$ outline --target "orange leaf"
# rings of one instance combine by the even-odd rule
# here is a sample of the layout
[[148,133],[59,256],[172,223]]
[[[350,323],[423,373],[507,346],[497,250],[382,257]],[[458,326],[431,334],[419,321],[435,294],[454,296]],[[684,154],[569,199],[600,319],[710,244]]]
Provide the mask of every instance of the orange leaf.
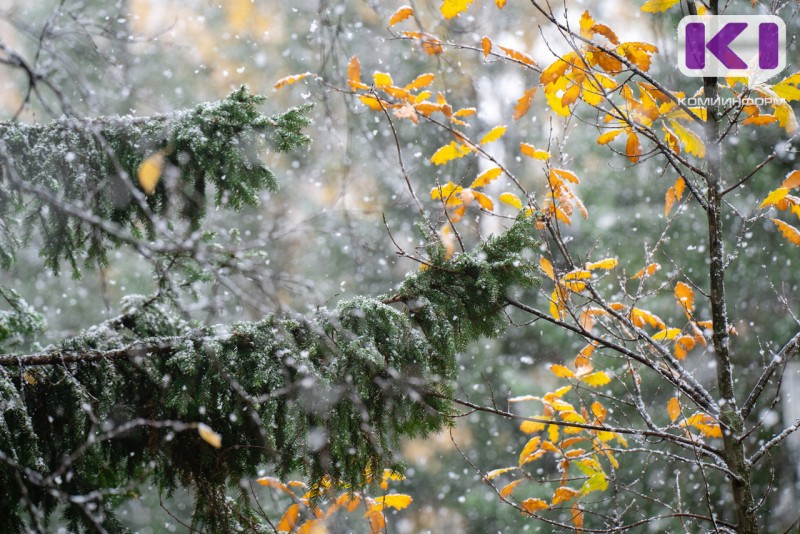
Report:
[[517,486],[522,483],[526,479],[518,479],[508,484],[501,489],[500,492],[501,497],[505,498],[511,495],[516,487]]
[[276,529],[279,532],[291,532],[297,523],[297,519],[299,514],[299,504],[294,503],[286,511]]
[[653,275],[657,271],[661,269],[660,264],[656,263],[651,263],[644,268],[637,272],[631,279],[639,279]]
[[692,288],[688,285],[682,282],[677,282],[674,292],[675,297],[689,316],[692,313],[694,305],[694,293]]
[[507,0],[495,0],[496,5],[499,9],[503,9],[506,4]]
[[535,62],[531,57],[524,53],[505,47],[499,46],[499,47],[507,56],[524,64],[533,66],[537,64]]
[[639,142],[638,136],[633,132],[628,132],[628,136],[626,144],[626,154],[628,158],[631,163],[637,163],[641,154],[641,146]]
[[782,184],[782,187],[790,189],[800,186],[800,170],[796,170],[789,173],[786,177]]
[[288,76],[281,79],[276,82],[273,89],[279,89],[286,85],[290,85],[309,76],[314,75],[310,72],[306,72],[301,74]]
[[782,235],[791,243],[797,246],[800,246],[800,231],[796,228],[782,221],[775,219],[771,219],[773,223],[777,225]]
[[568,501],[580,495],[580,492],[565,486],[556,489],[551,505],[554,506],[562,502]]
[[527,462],[527,458],[538,449],[541,441],[541,437],[537,436],[538,437],[531,438],[524,447],[519,456],[519,466],[523,465]]
[[353,55],[350,59],[347,70],[348,83],[352,89],[367,89],[368,85],[361,83],[361,66],[357,56]]
[[676,420],[680,413],[680,405],[679,401],[676,397],[672,397],[668,402],[667,407],[667,411],[670,418],[673,423]]
[[523,509],[530,513],[534,513],[540,510],[550,508],[546,501],[536,498],[530,498],[525,500],[520,503]]
[[411,91],[419,89],[426,87],[432,83],[435,79],[435,75],[431,73],[426,73],[419,76],[413,81],[407,85],[403,88],[407,91]]
[[518,120],[526,115],[529,109],[537,89],[535,86],[534,88],[526,90],[522,96],[518,100],[514,110],[513,118],[515,121]]
[[483,37],[481,40],[481,46],[483,51],[484,57],[485,58],[487,58],[491,52],[492,48],[492,42],[490,38],[488,37]]
[[555,276],[553,267],[550,261],[547,258],[543,257],[540,260],[539,265],[542,270],[551,280],[555,280]]
[[390,27],[404,20],[413,15],[413,9],[408,6],[402,6],[394,13],[390,19],[389,24]]
[[478,191],[471,191],[474,198],[478,203],[481,207],[487,210],[492,211],[494,210],[494,206],[493,202],[490,197]]
[[484,187],[489,184],[502,174],[502,169],[498,167],[494,167],[486,171],[477,177],[468,188],[475,188]]

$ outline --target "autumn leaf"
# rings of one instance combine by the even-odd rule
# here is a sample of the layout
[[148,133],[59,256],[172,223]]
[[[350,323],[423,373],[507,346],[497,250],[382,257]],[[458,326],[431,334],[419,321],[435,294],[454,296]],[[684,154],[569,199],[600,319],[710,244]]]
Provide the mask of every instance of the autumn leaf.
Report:
[[665,216],[668,216],[672,209],[674,203],[682,198],[685,188],[685,182],[683,177],[679,177],[673,186],[668,189],[665,199]]
[[277,81],[274,85],[274,89],[279,89],[287,85],[293,84],[309,76],[314,74],[310,72],[299,74],[285,77]]
[[518,479],[504,486],[500,491],[501,497],[506,498],[511,495],[517,486],[522,483],[526,479]]
[[520,143],[520,150],[522,154],[537,160],[545,161],[550,158],[549,152],[542,150],[536,149],[533,145],[526,143]]
[[484,187],[489,184],[502,174],[502,169],[498,167],[494,167],[486,171],[480,175],[470,184],[469,188],[477,188]]
[[549,368],[552,373],[556,376],[560,378],[574,378],[575,376],[573,372],[566,367],[562,365],[556,364],[552,364]]
[[458,16],[462,12],[466,10],[473,0],[444,0],[440,9],[443,16],[448,19]]
[[690,350],[696,345],[697,341],[694,336],[687,335],[683,335],[678,337],[675,343],[674,353],[676,358],[680,360],[684,359],[687,355]]
[[568,501],[580,495],[580,492],[571,488],[564,486],[556,489],[550,506],[554,506],[560,503]]
[[641,279],[646,277],[651,276],[661,268],[659,263],[651,263],[636,273],[631,279]]
[[491,52],[492,48],[492,40],[488,37],[484,36],[481,40],[481,47],[483,52],[484,58],[488,58]]
[[495,141],[502,137],[506,130],[508,126],[497,126],[493,128],[480,140],[479,144],[482,145]]
[[215,448],[219,449],[222,445],[221,436],[217,433],[212,430],[209,426],[203,423],[199,423],[197,427],[198,432],[201,438],[209,444]]
[[467,154],[471,151],[469,147],[459,144],[454,141],[438,149],[429,160],[436,165],[444,164],[454,159],[460,158]]
[[579,493],[583,496],[595,491],[604,491],[608,488],[607,475],[601,471],[590,476],[590,478],[584,482]]
[[435,75],[431,73],[426,73],[418,76],[410,83],[403,88],[408,91],[412,91],[426,87],[432,83],[435,79]]
[[403,509],[410,505],[413,500],[409,495],[401,494],[392,494],[384,496],[378,497],[374,500],[378,503],[399,510]]
[[495,0],[496,5],[499,9],[503,9],[506,4],[507,0]]
[[667,411],[671,421],[674,422],[680,414],[680,405],[679,401],[676,397],[672,397],[668,402],[667,407]]
[[599,387],[608,384],[612,379],[603,371],[598,371],[593,373],[586,375],[580,378],[584,382],[588,385],[592,387]]
[[530,434],[543,431],[547,424],[536,421],[525,421],[520,424],[520,429],[523,433]]
[[660,12],[664,11],[679,3],[680,0],[648,0],[641,8],[642,11],[653,13]]
[[516,121],[525,116],[529,109],[537,89],[535,86],[534,88],[526,90],[522,96],[518,99],[514,109],[513,119]]
[[800,230],[784,222],[777,219],[771,219],[773,223],[777,225],[783,237],[793,244],[800,247]]
[[675,297],[685,310],[688,316],[691,314],[694,308],[694,291],[690,286],[682,282],[677,282],[674,292]]
[[520,503],[523,509],[530,513],[534,513],[540,510],[550,508],[547,502],[541,499],[537,498],[530,498],[525,500]]
[[626,154],[628,158],[631,163],[637,163],[642,152],[640,143],[637,135],[633,132],[629,130],[626,145]]
[[286,511],[283,516],[276,528],[277,532],[291,532],[296,525],[299,512],[299,504],[295,503],[290,506]]
[[673,339],[681,334],[681,330],[677,328],[666,328],[652,335],[653,340],[660,341]]
[[359,95],[359,100],[373,111],[380,111],[384,109],[388,106],[388,103],[372,96],[366,95]]
[[473,197],[478,203],[481,207],[487,210],[492,211],[494,210],[494,206],[493,202],[490,197],[478,191],[471,191]]
[[618,260],[615,258],[609,258],[586,264],[586,269],[591,270],[599,269],[608,270],[614,269],[618,264]]
[[541,441],[541,437],[537,436],[530,439],[524,447],[521,452],[518,461],[520,466],[524,465],[528,461],[528,457],[533,453],[538,450]]
[[606,132],[601,135],[597,138],[597,144],[604,145],[609,143],[621,133],[625,130],[622,129],[614,129]]
[[499,476],[506,473],[520,469],[517,467],[507,467],[505,468],[501,468],[493,470],[487,473],[486,478],[490,480]]
[[567,170],[561,169],[557,169],[553,168],[550,173],[555,175],[562,179],[566,180],[574,184],[579,184],[580,181],[576,175],[572,172]]
[[409,6],[402,6],[394,13],[390,19],[389,24],[390,27],[396,24],[405,20],[413,15],[413,9]]
[[790,189],[786,187],[781,187],[770,192],[768,195],[760,205],[758,209],[761,209],[775,205],[775,204],[786,197]]
[[137,171],[137,179],[145,194],[150,195],[154,192],[160,180],[165,163],[165,151],[159,150],[146,158],[140,165]]
[[522,209],[522,203],[520,199],[515,194],[506,192],[501,194],[498,198],[501,202],[512,206],[518,209]]
[[536,63],[531,57],[524,53],[516,50],[501,46],[498,46],[507,56],[526,65],[535,66]]
[[550,261],[546,257],[541,257],[540,260],[539,265],[542,270],[551,280],[555,280],[555,276],[553,267]]
[[796,170],[787,174],[786,178],[783,182],[781,187],[789,189],[795,188],[800,186],[800,170]]
[[685,151],[700,158],[705,157],[705,146],[699,136],[692,131],[685,127],[675,120],[669,120],[670,123],[674,132],[680,139],[683,144]]

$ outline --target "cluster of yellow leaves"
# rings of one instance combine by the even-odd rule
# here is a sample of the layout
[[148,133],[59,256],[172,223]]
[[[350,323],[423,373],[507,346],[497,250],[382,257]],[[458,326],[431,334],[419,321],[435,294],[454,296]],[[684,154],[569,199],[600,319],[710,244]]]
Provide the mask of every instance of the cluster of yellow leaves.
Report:
[[[384,532],[386,528],[385,509],[390,508],[401,510],[409,506],[413,500],[410,496],[403,494],[388,494],[373,498],[361,492],[346,492],[337,495],[333,489],[329,479],[324,479],[321,483],[310,488],[302,481],[290,481],[285,483],[274,477],[263,477],[256,480],[258,484],[278,490],[289,496],[292,502],[284,512],[276,528],[277,532],[294,532],[298,534],[323,534],[327,532],[326,521],[338,512],[352,513],[361,505],[366,511],[362,516],[369,524],[370,532],[374,534]],[[389,481],[404,479],[403,475],[387,469],[381,475],[380,489],[387,490]],[[300,497],[292,488],[298,488],[306,492]],[[301,510],[305,520],[300,524]]]
[[[685,429],[690,427],[694,427],[707,437],[718,438],[722,437],[721,427],[716,419],[709,415],[701,412],[697,412],[692,415],[684,418],[680,421],[679,426]],[[682,410],[679,398],[673,397],[668,401],[667,408],[667,412],[671,422],[675,423],[681,415]]]
[[[588,217],[588,212],[584,204],[575,193],[572,186],[580,183],[578,177],[571,171],[555,168],[551,168],[548,175],[549,192],[544,201],[541,209],[545,218],[555,217],[558,221],[570,225],[575,208],[580,212],[584,219]],[[539,152],[534,151],[532,157],[543,160],[544,156],[538,157]]]
[[[795,171],[791,172],[787,175],[780,188],[771,191],[761,204],[760,209],[774,207],[781,211],[788,211],[800,218],[800,197],[789,194],[790,190],[795,188],[800,187],[800,171]],[[778,219],[771,218],[772,222],[776,225],[783,236],[787,241],[797,246],[800,246],[800,230],[796,227]]]
[[[573,500],[573,523],[578,527],[582,526],[583,516],[579,503],[581,498],[593,492],[607,490],[608,480],[602,461],[606,461],[615,469],[620,467],[608,443],[614,439],[621,447],[627,447],[627,442],[621,434],[604,429],[608,410],[595,400],[589,407],[582,405],[578,408],[563,399],[573,386],[565,386],[540,397],[528,395],[510,399],[511,402],[538,401],[543,405],[542,414],[525,421],[519,427],[525,434],[538,434],[546,431],[546,436],[535,435],[528,440],[518,455],[517,465],[493,470],[486,475],[487,480],[493,480],[503,475],[521,472],[525,475],[502,486],[499,492],[503,499],[510,499],[517,488],[529,478],[525,472],[526,465],[548,456],[554,460],[561,479],[549,502],[539,498],[528,498],[518,503],[526,513],[533,514]],[[578,473],[583,473],[585,477],[579,489],[569,487],[568,482],[581,478]]]
[[[546,276],[556,284],[550,299],[550,315],[557,319],[564,319],[566,315],[568,302],[571,294],[579,294],[584,292],[586,288],[586,280],[591,279],[593,270],[613,270],[619,263],[614,257],[586,264],[585,269],[578,268],[558,276],[548,258],[542,257],[539,263],[539,267]],[[584,310],[584,314],[589,313]]]
[[[791,75],[773,85],[764,83],[755,85],[749,89],[765,99],[771,99],[772,113],[762,113],[758,106],[753,104],[743,106],[742,111],[746,117],[742,123],[760,126],[764,126],[777,122],[788,134],[793,135],[798,131],[798,122],[795,114],[789,102],[800,100],[800,88],[797,87],[800,82],[800,72]],[[726,80],[733,93],[740,96],[733,88],[737,82],[747,86],[747,80],[740,78],[731,78]]]

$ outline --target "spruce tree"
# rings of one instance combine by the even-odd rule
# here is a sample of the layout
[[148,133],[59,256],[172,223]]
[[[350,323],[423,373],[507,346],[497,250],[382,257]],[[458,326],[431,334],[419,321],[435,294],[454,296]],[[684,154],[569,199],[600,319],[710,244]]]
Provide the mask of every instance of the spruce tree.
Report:
[[42,530],[63,520],[74,531],[125,531],[125,526],[115,518],[115,508],[146,481],[154,481],[165,495],[182,486],[195,495],[193,526],[215,532],[268,530],[240,483],[264,468],[280,477],[293,473],[306,478],[313,487],[322,483],[350,489],[368,486],[372,474],[385,468],[402,469],[392,453],[401,438],[425,435],[448,425],[457,351],[482,336],[497,336],[507,323],[503,310],[511,286],[531,286],[537,282],[533,266],[525,255],[534,234],[531,218],[522,215],[504,232],[451,259],[433,235],[428,235],[430,264],[380,295],[359,297],[307,314],[273,314],[255,321],[214,326],[183,318],[174,305],[191,281],[214,278],[215,270],[238,260],[222,244],[222,238],[204,224],[208,205],[235,211],[258,203],[260,191],[277,189],[276,175],[262,161],[266,152],[296,150],[307,144],[308,107],[295,108],[271,117],[257,110],[263,98],[241,88],[223,101],[165,115],[145,117],[66,118],[43,124],[0,123],[0,265],[8,270],[21,249],[39,243],[43,264],[55,274],[66,266],[76,277],[109,264],[109,252],[121,248],[132,250],[156,268],[179,271],[187,284],[161,287],[152,296],[128,295],[119,304],[119,314],[78,334],[46,346],[36,340],[48,338],[45,319],[12,288],[0,286],[0,459],[0,532]]

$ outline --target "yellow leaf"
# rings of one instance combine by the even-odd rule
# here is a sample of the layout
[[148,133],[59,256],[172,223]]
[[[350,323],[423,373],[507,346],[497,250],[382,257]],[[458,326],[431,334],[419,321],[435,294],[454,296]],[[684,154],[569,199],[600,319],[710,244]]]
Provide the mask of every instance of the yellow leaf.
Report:
[[641,8],[642,11],[653,13],[660,12],[664,11],[679,3],[680,0],[648,0]]
[[591,278],[591,272],[587,270],[577,269],[568,273],[564,275],[564,280],[583,280]]
[[430,161],[436,165],[444,164],[454,159],[460,158],[469,153],[470,149],[454,141],[449,144],[442,147],[433,154]]
[[579,184],[579,179],[573,172],[561,169],[552,169],[551,173],[574,184]]
[[[548,426],[548,435],[550,442],[546,442],[542,444],[542,448],[546,450],[550,450],[557,449],[552,444],[553,442],[557,442],[559,438],[559,427],[553,423]],[[551,449],[547,449],[545,443],[549,443],[549,446],[553,448]]]
[[495,0],[496,5],[499,9],[503,9],[506,4],[507,0]]
[[501,202],[512,206],[518,209],[522,209],[522,203],[520,199],[515,194],[506,192],[501,194],[498,198]]
[[518,479],[504,486],[500,491],[501,497],[505,498],[511,495],[516,487],[517,486],[522,483],[526,479]]
[[210,427],[203,423],[199,423],[197,427],[200,437],[209,444],[217,449],[221,448],[222,444],[220,435],[213,431]]
[[598,421],[602,423],[606,418],[608,411],[598,402],[596,401],[592,403],[591,408],[592,414],[596,417]]
[[286,85],[290,85],[309,76],[313,75],[311,72],[307,72],[301,74],[289,76],[283,78],[277,81],[274,86],[274,89],[279,89]]
[[481,40],[481,45],[484,57],[485,58],[487,58],[491,52],[492,48],[492,42],[490,38],[484,36]]
[[565,486],[556,489],[550,506],[554,506],[560,503],[568,501],[580,495],[580,492]]
[[800,186],[800,170],[796,170],[789,173],[786,177],[782,184],[783,188],[791,189]]
[[490,480],[508,472],[513,471],[519,469],[518,467],[509,467],[505,468],[501,468],[493,470],[487,473],[486,478]]
[[527,434],[531,434],[536,432],[540,432],[544,430],[547,424],[541,422],[533,421],[525,421],[521,423],[520,428],[521,431]]
[[444,0],[440,9],[443,16],[448,19],[458,16],[461,12],[465,11],[472,2],[472,0]]
[[793,135],[797,132],[798,125],[795,113],[787,101],[784,101],[774,107],[774,115],[778,120],[779,125],[785,129],[788,134]]
[[480,141],[479,144],[483,145],[497,140],[504,134],[507,128],[506,126],[496,126],[489,131]]
[[539,265],[542,270],[551,280],[555,280],[555,276],[553,267],[550,261],[546,257],[541,257]]
[[378,497],[374,500],[377,502],[396,509],[401,510],[405,508],[410,505],[413,500],[409,495],[401,494],[391,494],[384,496]]
[[615,268],[618,264],[618,260],[615,258],[607,258],[599,261],[587,264],[586,267],[589,271],[597,269],[610,270]]
[[773,223],[777,225],[783,237],[787,239],[791,243],[800,247],[800,230],[782,221],[775,219],[771,219]]
[[674,292],[675,297],[689,315],[693,311],[694,303],[694,293],[692,288],[688,285],[682,282],[677,282]]
[[679,401],[676,397],[672,397],[668,402],[667,407],[667,411],[670,418],[673,423],[676,420],[680,413],[680,405]]
[[389,24],[390,27],[404,20],[413,15],[413,9],[408,6],[402,6],[394,13],[390,19]]
[[524,447],[519,456],[518,461],[520,466],[524,465],[527,461],[527,458],[538,449],[541,441],[541,437],[537,436],[530,439]]
[[761,209],[775,205],[775,204],[786,197],[790,189],[786,187],[781,187],[770,192],[768,195],[758,208]]
[[431,73],[427,73],[420,75],[413,81],[403,88],[408,91],[412,91],[426,87],[432,83],[435,79],[435,75]]
[[384,515],[381,510],[370,510],[364,515],[369,519],[370,523],[370,534],[379,534],[383,533],[386,527],[386,521]]
[[530,498],[525,500],[520,503],[523,509],[530,513],[534,513],[540,510],[550,508],[546,501],[536,498]]
[[652,336],[653,339],[659,341],[667,339],[673,339],[678,336],[681,332],[681,330],[677,328],[669,328],[660,331],[656,333]]
[[556,376],[560,378],[574,378],[575,376],[573,372],[566,367],[562,365],[556,364],[552,364],[549,368],[552,373]]
[[522,154],[535,159],[545,161],[549,159],[550,155],[547,151],[536,149],[533,145],[526,143],[520,143],[520,150]]
[[607,144],[615,138],[625,130],[619,129],[614,129],[606,132],[601,135],[597,138],[597,143],[601,145]]
[[368,107],[374,111],[380,111],[387,107],[387,103],[376,98],[372,96],[364,95],[359,95],[359,100]]
[[628,134],[626,145],[626,154],[628,158],[631,163],[637,163],[641,154],[641,145],[639,141],[638,137],[634,132],[630,131]]
[[462,117],[474,115],[476,114],[476,108],[472,107],[470,108],[464,108],[455,112],[453,115],[455,117]]
[[295,503],[290,506],[286,511],[276,529],[279,532],[291,532],[294,528],[296,524],[299,513],[299,504]]
[[517,103],[514,108],[513,119],[516,121],[525,116],[529,109],[537,89],[535,86],[534,88],[526,90],[522,96],[518,99]]
[[679,177],[676,181],[674,185],[667,191],[665,202],[665,216],[668,216],[674,204],[674,202],[679,200],[682,198],[685,188],[685,182],[683,177]]
[[474,198],[478,203],[481,207],[487,210],[492,211],[494,210],[494,206],[493,202],[490,197],[481,192],[477,191],[471,191]]
[[598,371],[581,377],[581,380],[591,387],[599,387],[607,384],[612,380],[604,371]]
[[580,35],[585,38],[590,39],[593,35],[591,29],[595,24],[594,19],[590,15],[588,11],[584,11],[579,21]]
[[498,167],[494,167],[486,171],[477,177],[472,183],[469,187],[472,188],[477,188],[484,187],[489,184],[502,174],[502,169]]
[[373,80],[374,84],[378,87],[388,87],[393,85],[393,81],[390,74],[377,71],[373,74]]
[[442,186],[433,188],[431,191],[431,199],[435,200],[444,199],[449,199],[463,190],[462,187],[452,183],[453,182],[449,182]]
[[164,151],[157,151],[146,158],[140,165],[137,172],[138,181],[143,190],[147,195],[151,195],[155,190],[160,180],[165,162],[165,155]]
[[581,495],[586,495],[594,491],[605,491],[608,486],[606,474],[602,471],[594,474],[587,480],[584,483],[581,488]]

